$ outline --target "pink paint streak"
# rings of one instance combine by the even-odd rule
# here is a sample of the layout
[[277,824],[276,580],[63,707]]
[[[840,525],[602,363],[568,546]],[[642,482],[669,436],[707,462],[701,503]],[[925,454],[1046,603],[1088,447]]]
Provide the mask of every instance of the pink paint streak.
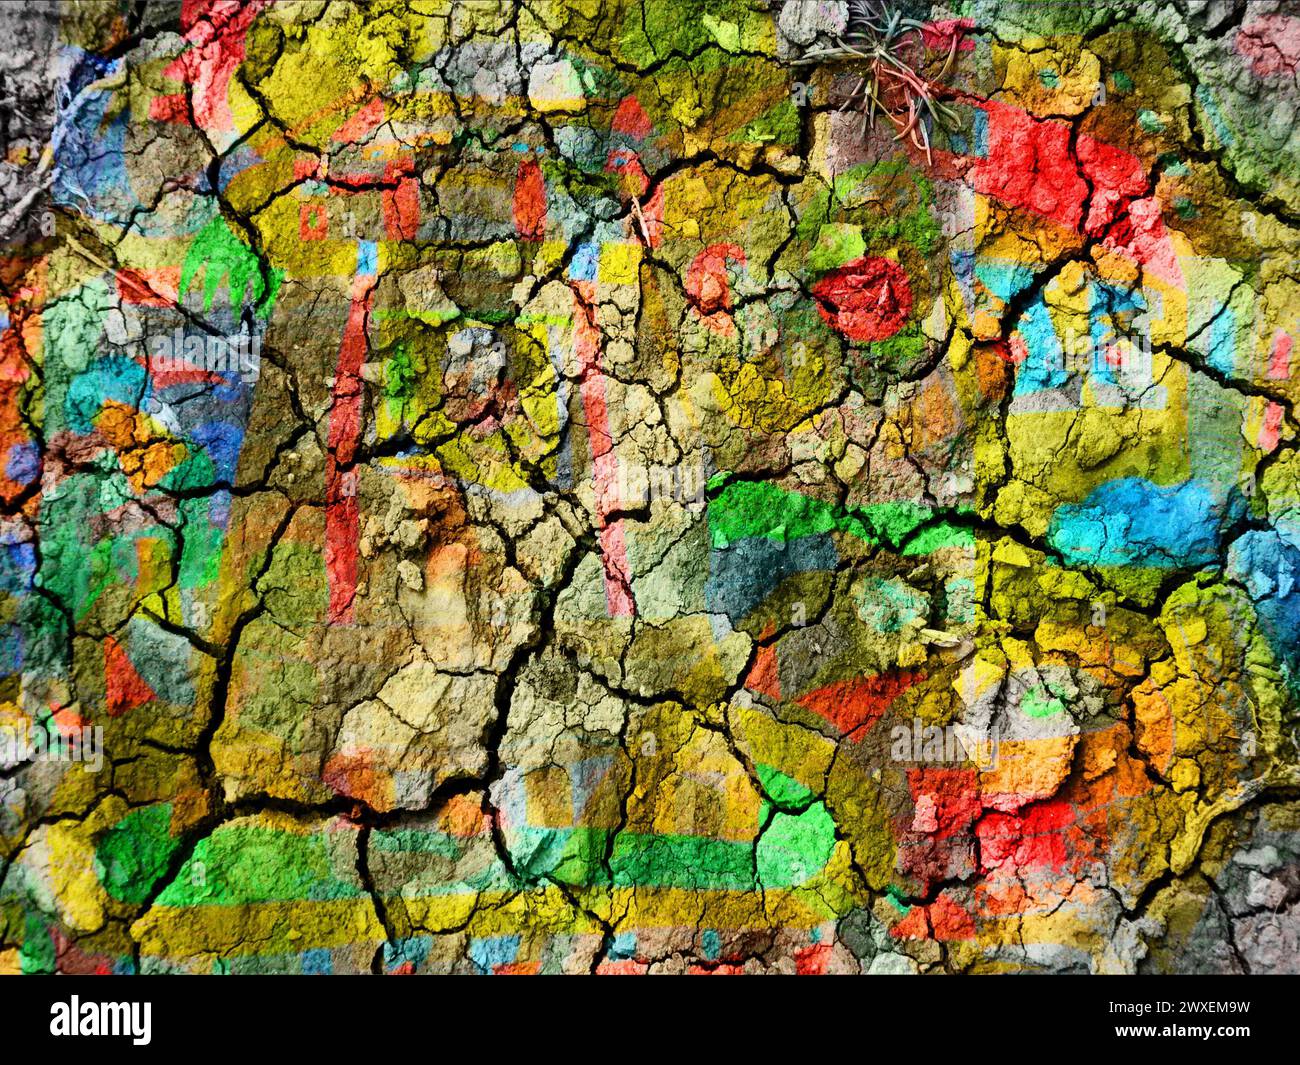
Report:
[[1290,378],[1290,358],[1293,346],[1293,339],[1288,333],[1279,329],[1274,334],[1270,358],[1268,374],[1271,379],[1278,380]]
[[612,617],[633,616],[634,608],[624,528],[621,520],[607,521],[608,516],[619,509],[617,459],[614,452],[606,397],[605,378],[600,368],[600,333],[595,324],[592,310],[582,289],[591,287],[589,283],[577,283],[574,303],[575,349],[582,371],[580,390],[592,453],[596,492],[597,525],[605,575],[605,587],[608,610]]
[[1235,50],[1250,62],[1252,72],[1258,77],[1265,78],[1281,75],[1292,76],[1300,65],[1300,18],[1279,14],[1268,14],[1242,25],[1234,41]]
[[[181,21],[189,48],[163,70],[163,76],[190,86],[195,120],[199,127],[210,130],[231,131],[235,128],[227,96],[230,79],[245,57],[245,36],[265,4],[264,0],[241,2],[237,0],[185,0],[182,6]],[[160,121],[183,122],[187,120],[184,93],[156,97],[150,104],[150,117]]]

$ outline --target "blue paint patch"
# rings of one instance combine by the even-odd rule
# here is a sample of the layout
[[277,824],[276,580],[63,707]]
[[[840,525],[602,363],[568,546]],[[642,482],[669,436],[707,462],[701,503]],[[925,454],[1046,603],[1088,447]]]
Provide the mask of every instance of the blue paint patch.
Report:
[[[248,144],[244,142],[224,157],[218,172],[218,182],[220,190],[224,192],[233,180],[241,174],[262,164],[265,160]],[[201,172],[203,183],[207,183],[206,170]]]
[[491,975],[497,966],[512,963],[517,957],[521,939],[519,935],[512,935],[483,939],[476,939],[471,942],[469,952],[470,958],[482,975]]
[[[109,118],[109,105],[114,101],[115,91],[107,90],[88,96],[74,116],[64,107],[55,121],[66,130],[59,147],[57,175],[51,193],[54,203],[75,206],[78,211],[102,221],[124,221],[133,208],[142,207],[129,182],[125,170],[127,129],[132,110],[126,106]],[[119,68],[123,60],[107,60],[70,46],[60,56],[58,64],[69,71],[63,86],[65,100],[71,101],[85,88]]]
[[243,426],[220,422],[206,422],[195,427],[190,434],[191,439],[204,448],[212,462],[215,479],[219,482],[234,483],[236,467],[244,435]]
[[1090,285],[1089,327],[1091,347],[1090,373],[1101,382],[1110,385],[1116,385],[1114,369],[1107,359],[1107,350],[1122,337],[1117,324],[1130,322],[1149,308],[1141,292],[1134,292],[1101,282],[1095,282]]
[[377,271],[377,243],[370,241],[360,241],[358,245],[357,276],[374,276]]
[[12,594],[25,593],[31,589],[36,569],[35,547],[29,542],[15,541],[2,544],[3,548],[0,552],[0,590]]
[[11,446],[5,468],[6,476],[12,481],[21,485],[29,484],[38,477],[41,469],[41,460],[39,448],[32,441],[22,441]]
[[981,108],[975,108],[973,119],[974,155],[979,158],[988,158],[988,113]]
[[7,675],[17,674],[23,670],[25,660],[24,649],[25,645],[21,627],[15,624],[0,627],[0,669]]
[[1060,387],[1067,383],[1070,375],[1064,368],[1064,352],[1046,304],[1040,298],[1026,308],[1017,325],[1017,330],[1025,344],[1027,354],[1024,360],[1016,369],[1013,395],[1024,395]]
[[387,942],[384,946],[384,971],[393,971],[405,963],[417,968],[427,959],[432,939],[426,937],[413,937],[400,940],[396,943]]
[[1221,145],[1225,147],[1231,147],[1235,140],[1235,136],[1225,120],[1217,102],[1207,87],[1201,84],[1195,91],[1196,100],[1200,103],[1208,118]]
[[1173,567],[1209,564],[1217,559],[1222,525],[1240,511],[1243,501],[1234,495],[1232,505],[1219,501],[1204,482],[1189,480],[1178,485],[1159,486],[1143,478],[1127,478],[1106,483],[1093,490],[1082,503],[1063,505],[1054,513],[1047,540],[1071,565]]
[[1254,602],[1256,614],[1264,637],[1284,668],[1288,684],[1294,693],[1300,684],[1300,548],[1296,541],[1300,531],[1285,529],[1247,532],[1233,543],[1229,549],[1226,573],[1243,584]]
[[1033,270],[1021,264],[1008,260],[979,260],[976,266],[976,276],[981,284],[993,295],[1004,302],[1011,299],[1014,295],[1032,283],[1035,275]]
[[600,249],[598,244],[588,242],[580,245],[576,251],[570,266],[570,278],[579,281],[594,281],[597,277]]
[[725,548],[710,551],[710,572],[705,587],[706,609],[711,613],[723,613],[735,624],[745,617],[788,577],[797,573],[834,569],[838,560],[838,554],[829,534],[823,533],[783,542],[765,537],[748,537],[734,542]]
[[1212,321],[1209,332],[1208,349],[1204,352],[1208,364],[1214,369],[1226,376],[1232,375],[1235,371],[1236,355],[1236,314],[1230,306],[1225,305],[1216,314]]

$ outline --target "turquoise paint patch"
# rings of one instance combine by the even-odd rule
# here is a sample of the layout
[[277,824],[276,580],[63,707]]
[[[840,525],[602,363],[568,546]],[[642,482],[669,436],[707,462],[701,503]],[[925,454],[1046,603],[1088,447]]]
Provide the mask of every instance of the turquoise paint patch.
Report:
[[1102,566],[1142,565],[1160,567],[1204,565],[1216,560],[1225,508],[1202,481],[1190,480],[1178,485],[1160,486],[1141,478],[1127,478],[1106,483],[1093,490],[1082,503],[1063,505],[1054,513],[1047,540],[1071,564]]

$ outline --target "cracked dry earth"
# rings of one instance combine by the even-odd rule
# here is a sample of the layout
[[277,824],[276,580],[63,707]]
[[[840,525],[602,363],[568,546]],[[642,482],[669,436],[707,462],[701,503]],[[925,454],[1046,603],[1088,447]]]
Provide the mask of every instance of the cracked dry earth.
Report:
[[866,122],[862,60],[833,53],[864,5],[790,0],[184,3],[8,4],[0,12],[0,541],[0,968],[25,972],[1272,972],[1295,969],[1300,951],[1300,470],[1294,342],[1300,331],[1300,7],[1196,0],[898,3],[904,62],[956,118],[899,130],[900,95]]

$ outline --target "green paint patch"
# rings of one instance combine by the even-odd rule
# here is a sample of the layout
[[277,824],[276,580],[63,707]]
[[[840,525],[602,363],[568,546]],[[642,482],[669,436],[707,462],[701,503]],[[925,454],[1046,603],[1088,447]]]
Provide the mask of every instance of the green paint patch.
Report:
[[272,269],[268,272],[269,286],[264,278],[258,256],[233,233],[222,216],[216,216],[198,233],[185,256],[179,284],[179,293],[183,298],[200,269],[203,273],[204,312],[208,311],[223,280],[227,280],[231,307],[237,310],[243,305],[245,295],[250,287],[258,318],[270,316],[284,271]]
[[[942,239],[941,227],[931,213],[934,200],[933,187],[924,175],[895,163],[856,165],[835,178],[832,188],[818,191],[805,210],[796,228],[796,234],[801,241],[811,242],[820,238],[821,228],[846,216],[860,229],[866,250],[885,250],[900,243],[910,244],[924,255],[931,255]],[[878,198],[883,188],[902,201],[885,207]],[[875,187],[876,179],[885,179],[880,190]],[[815,272],[821,269],[809,263],[807,267]]]
[[757,870],[759,879],[765,887],[795,886],[807,882],[825,867],[835,847],[835,825],[823,803],[816,803],[800,814],[777,813],[757,845]]
[[718,840],[706,837],[678,835],[651,835],[623,833],[617,839],[611,861],[611,867],[615,885],[673,887],[694,890],[752,890],[754,886],[753,848],[749,842]]
[[813,798],[813,791],[770,765],[758,764],[756,770],[763,788],[766,793],[778,807],[789,808],[804,806]]
[[908,541],[902,552],[904,556],[914,556],[927,555],[938,549],[955,546],[966,547],[973,547],[975,543],[975,535],[970,529],[947,521],[938,521],[928,526]]
[[407,346],[399,345],[386,364],[384,372],[384,391],[386,398],[399,404],[412,398],[415,394],[416,382],[416,372],[411,360]]
[[867,249],[861,226],[844,223],[827,223],[820,227],[816,244],[807,258],[808,269],[818,272],[829,271],[864,255]]
[[1138,125],[1144,132],[1151,133],[1158,133],[1164,129],[1164,123],[1155,112],[1145,109],[1138,112]]
[[889,885],[885,891],[885,898],[899,913],[905,915],[909,913],[911,909],[911,905],[903,901],[902,892],[894,885]]
[[1159,156],[1157,161],[1163,172],[1176,177],[1184,177],[1190,174],[1190,168],[1175,153],[1164,153]]
[[785,490],[764,482],[738,482],[727,487],[710,505],[708,510],[711,546],[721,548],[746,537],[760,536],[783,543],[800,537],[835,531],[846,532],[868,542],[874,542],[870,531],[860,519],[846,512],[837,505]]
[[23,974],[38,974],[51,973],[55,971],[57,957],[52,935],[49,928],[45,924],[38,911],[33,908],[27,911],[22,918],[24,931],[20,952],[20,969]]
[[723,19],[716,18],[712,15],[705,13],[701,21],[703,25],[717,43],[726,51],[734,53],[740,50],[740,31],[736,23]]
[[789,147],[797,144],[799,132],[799,113],[792,99],[786,98],[731,135],[728,140],[733,143],[772,143],[782,146]]
[[[930,508],[909,502],[886,502],[852,510],[764,482],[737,482],[726,486],[711,502],[708,511],[711,546],[718,550],[746,537],[763,537],[783,543],[806,536],[835,532],[847,534],[873,545],[882,543],[895,548],[902,547],[905,556],[927,554],[942,547],[974,545],[974,535],[969,529],[936,517]],[[710,483],[714,488],[720,477]]]
[[303,835],[262,827],[231,826],[222,828],[200,841],[176,877],[157,898],[159,906],[225,905],[229,906],[300,900],[318,901],[354,898],[365,894],[355,877],[353,839],[345,838],[347,846],[337,853],[331,847],[329,833]]
[[166,873],[170,862],[180,843],[170,832],[172,809],[170,802],[135,809],[99,838],[95,848],[95,872],[108,894],[117,900],[132,904],[141,904],[149,898],[156,884]]
[[1036,687],[1026,691],[1022,697],[1021,708],[1027,716],[1038,719],[1054,716],[1065,712],[1065,707],[1061,700],[1042,687]]

